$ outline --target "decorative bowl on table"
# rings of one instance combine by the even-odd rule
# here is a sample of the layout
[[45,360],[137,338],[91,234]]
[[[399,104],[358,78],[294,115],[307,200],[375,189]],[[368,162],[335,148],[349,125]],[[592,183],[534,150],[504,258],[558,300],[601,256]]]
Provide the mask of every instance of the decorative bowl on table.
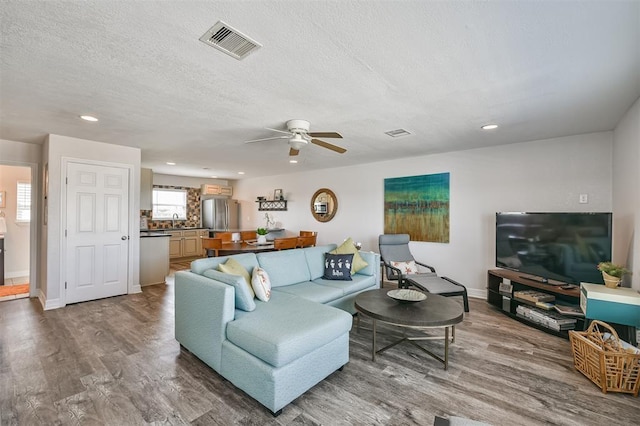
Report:
[[409,289],[395,289],[388,292],[387,291],[387,295],[393,299],[401,303],[413,303],[425,300],[428,297],[423,292],[415,290]]

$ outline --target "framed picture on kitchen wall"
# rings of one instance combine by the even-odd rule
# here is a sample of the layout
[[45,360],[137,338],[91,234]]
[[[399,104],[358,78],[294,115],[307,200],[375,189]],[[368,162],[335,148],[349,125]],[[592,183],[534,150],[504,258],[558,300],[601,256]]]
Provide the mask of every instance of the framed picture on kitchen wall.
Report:
[[283,200],[283,190],[281,189],[275,189],[274,192],[274,200]]

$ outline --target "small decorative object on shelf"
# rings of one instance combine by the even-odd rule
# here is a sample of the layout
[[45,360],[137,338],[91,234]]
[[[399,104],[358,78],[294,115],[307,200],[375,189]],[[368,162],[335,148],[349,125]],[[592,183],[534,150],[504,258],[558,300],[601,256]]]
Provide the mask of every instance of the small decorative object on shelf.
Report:
[[284,200],[283,194],[283,190],[281,189],[275,189],[274,192],[274,201],[277,201]]
[[631,272],[624,267],[620,265],[613,264],[612,262],[602,262],[597,265],[597,269],[602,272],[604,282],[606,287],[613,288],[618,287],[621,281],[622,277],[626,274],[631,274]]

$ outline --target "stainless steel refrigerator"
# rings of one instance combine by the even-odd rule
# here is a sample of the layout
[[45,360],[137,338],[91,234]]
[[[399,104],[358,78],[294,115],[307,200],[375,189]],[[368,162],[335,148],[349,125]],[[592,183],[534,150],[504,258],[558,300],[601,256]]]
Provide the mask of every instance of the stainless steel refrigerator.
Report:
[[202,226],[209,229],[216,230],[237,230],[239,223],[239,203],[237,200],[218,198],[210,198],[202,200],[201,212],[202,216]]

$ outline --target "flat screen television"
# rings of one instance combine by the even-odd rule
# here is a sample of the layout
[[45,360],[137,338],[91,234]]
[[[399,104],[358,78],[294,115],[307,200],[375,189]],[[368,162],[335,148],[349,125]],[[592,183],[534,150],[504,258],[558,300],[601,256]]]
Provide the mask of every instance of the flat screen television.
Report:
[[526,275],[532,275],[544,282],[551,280],[577,284],[581,282],[603,283],[601,272],[597,270],[597,263],[611,260],[612,246],[612,213],[552,213],[530,212],[497,212],[496,217],[496,266],[520,272]]

